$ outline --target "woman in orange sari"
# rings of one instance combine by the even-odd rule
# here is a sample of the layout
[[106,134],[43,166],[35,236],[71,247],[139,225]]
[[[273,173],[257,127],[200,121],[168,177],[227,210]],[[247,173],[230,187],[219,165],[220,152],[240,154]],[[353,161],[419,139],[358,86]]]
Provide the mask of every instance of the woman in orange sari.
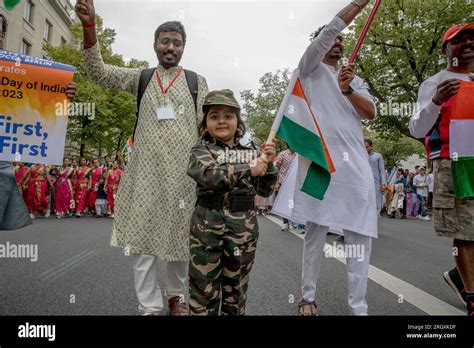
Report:
[[36,213],[41,212],[45,214],[45,217],[49,217],[50,213],[49,206],[49,202],[47,198],[48,190],[48,183],[47,179],[48,173],[45,165],[41,164],[35,164],[31,167],[29,184],[28,185],[26,197],[27,197],[26,203],[32,219],[34,219]]
[[89,193],[88,189],[89,183],[89,178],[91,169],[87,166],[87,160],[82,157],[80,162],[81,166],[78,170],[77,173],[76,185],[74,190],[76,206],[76,217],[80,218],[88,206],[89,202]]
[[114,161],[112,165],[112,169],[108,170],[107,177],[105,183],[105,189],[107,193],[108,209],[108,215],[113,218],[115,213],[114,206],[114,202],[115,198],[123,171],[119,167],[118,161]]

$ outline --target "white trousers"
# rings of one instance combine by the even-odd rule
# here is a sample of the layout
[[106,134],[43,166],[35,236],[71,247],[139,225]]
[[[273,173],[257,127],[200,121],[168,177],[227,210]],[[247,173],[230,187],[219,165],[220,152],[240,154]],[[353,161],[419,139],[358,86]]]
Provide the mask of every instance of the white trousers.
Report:
[[[371,251],[372,238],[348,230],[344,230],[344,242],[346,246],[351,247],[356,251],[358,247],[363,249],[363,258],[356,255],[346,255],[348,286],[348,303],[351,315],[368,315],[368,308],[366,300],[367,282]],[[302,295],[305,300],[310,302],[315,301],[317,281],[319,276],[321,261],[321,257],[324,252],[324,248],[329,227],[308,222],[305,229],[303,260],[302,271]]]
[[[139,311],[143,313],[159,313],[163,308],[163,299],[160,287],[158,282],[159,276],[159,272],[158,268],[159,258],[156,256],[144,254],[132,254],[135,288],[139,304]],[[188,262],[166,262],[165,289],[167,300],[172,297],[179,296],[185,300],[186,288],[186,280],[188,273]]]

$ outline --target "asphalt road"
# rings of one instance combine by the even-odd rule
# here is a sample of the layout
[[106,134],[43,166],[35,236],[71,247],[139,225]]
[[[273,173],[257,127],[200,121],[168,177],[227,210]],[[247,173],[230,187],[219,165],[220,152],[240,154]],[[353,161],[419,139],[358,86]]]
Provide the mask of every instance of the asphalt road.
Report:
[[[81,219],[71,218],[62,220],[37,218],[32,225],[17,231],[0,231],[0,244],[38,244],[38,261],[32,262],[28,259],[0,258],[0,315],[137,315],[137,310],[130,259],[119,249],[109,247],[112,224],[112,219],[86,217]],[[463,307],[442,278],[442,272],[453,267],[450,239],[435,236],[431,223],[414,219],[400,220],[381,218],[379,225],[379,238],[373,243],[371,265],[391,275],[390,282],[383,279],[369,280],[367,297],[369,305],[369,315],[430,315],[418,303],[426,297],[429,304],[430,295],[439,301],[463,311]],[[248,298],[247,315],[296,315],[300,292],[302,240],[297,234],[281,231],[276,217],[259,217],[260,231],[256,263],[251,275]],[[317,296],[318,305],[321,315],[348,315],[346,266],[336,259],[323,257]],[[422,294],[421,299],[414,301],[400,300],[400,294],[389,290],[395,278],[395,284],[404,284],[407,292]],[[328,243],[332,243],[336,236],[328,236]]]

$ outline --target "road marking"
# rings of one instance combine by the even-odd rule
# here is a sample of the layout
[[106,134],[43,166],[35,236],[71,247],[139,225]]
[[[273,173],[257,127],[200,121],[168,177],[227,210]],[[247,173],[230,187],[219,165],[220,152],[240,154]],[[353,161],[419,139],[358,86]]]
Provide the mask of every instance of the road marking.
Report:
[[76,268],[96,255],[99,252],[96,250],[92,250],[88,251],[84,251],[78,254],[56,266],[40,274],[40,278],[44,281],[53,281],[57,279],[67,273]]
[[[403,295],[403,300],[408,302],[429,315],[466,315],[466,313],[447,303],[412,285],[374,266],[370,265],[369,268],[369,279],[380,285],[398,296]],[[326,255],[336,255],[334,258],[339,261],[345,264],[346,262],[344,257],[337,256],[337,251],[336,247],[327,243],[326,242],[325,249],[329,248],[333,249]],[[282,223],[280,219],[274,216],[265,215],[267,219],[281,227]],[[304,235],[291,231],[289,232],[304,240]]]

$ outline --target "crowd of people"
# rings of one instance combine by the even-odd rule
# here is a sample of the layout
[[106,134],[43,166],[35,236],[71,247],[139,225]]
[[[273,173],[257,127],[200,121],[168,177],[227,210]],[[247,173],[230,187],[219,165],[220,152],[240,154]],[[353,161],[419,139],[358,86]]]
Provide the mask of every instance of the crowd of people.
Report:
[[[417,165],[414,172],[411,172],[407,169],[398,168],[395,175],[391,181],[387,186],[384,197],[384,203],[382,211],[386,213],[389,218],[396,218],[405,219],[409,216],[415,217],[427,221],[431,220],[428,214],[432,207],[434,180],[432,169]],[[387,180],[389,180],[390,173],[387,173]]]
[[64,158],[63,166],[39,164],[28,165],[21,162],[14,162],[16,182],[32,219],[41,214],[47,219],[52,213],[59,219],[75,216],[80,217],[87,213],[97,217],[114,217],[115,209],[114,201],[124,168],[122,160],[111,161],[109,157],[105,157],[103,164],[96,158],[89,161],[82,157],[79,161],[69,158]]

